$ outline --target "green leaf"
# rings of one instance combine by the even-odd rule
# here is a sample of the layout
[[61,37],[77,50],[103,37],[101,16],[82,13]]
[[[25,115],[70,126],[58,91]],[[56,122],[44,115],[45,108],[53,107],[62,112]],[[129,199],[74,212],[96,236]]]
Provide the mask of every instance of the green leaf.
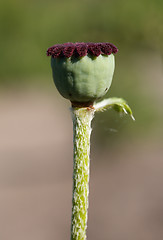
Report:
[[121,98],[110,98],[106,99],[100,102],[94,104],[95,111],[99,112],[100,111],[104,111],[108,109],[112,108],[118,112],[121,113],[129,114],[132,119],[135,120],[135,118],[134,117],[131,109],[125,100]]

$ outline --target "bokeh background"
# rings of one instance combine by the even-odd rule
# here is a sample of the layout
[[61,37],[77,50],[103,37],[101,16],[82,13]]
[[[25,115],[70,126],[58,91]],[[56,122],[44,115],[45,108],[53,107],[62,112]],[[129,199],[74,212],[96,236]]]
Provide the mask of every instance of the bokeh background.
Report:
[[112,86],[107,96],[123,97],[127,100],[133,111],[136,119],[135,123],[128,116],[120,116],[112,110],[96,115],[93,125],[91,156],[90,202],[88,228],[88,239],[99,240],[159,240],[163,238],[163,127],[163,110],[162,106],[163,98],[163,0],[139,0],[135,1],[121,0],[84,0],[80,1],[70,0],[39,0],[14,0],[1,0],[0,5],[0,239],[5,240],[62,240],[70,238],[71,201],[72,187],[72,124],[69,110],[70,104],[58,94],[53,84],[50,66],[50,59],[46,55],[47,48],[57,43],[82,41],[103,42],[111,42],[119,48],[116,58],[116,68]]

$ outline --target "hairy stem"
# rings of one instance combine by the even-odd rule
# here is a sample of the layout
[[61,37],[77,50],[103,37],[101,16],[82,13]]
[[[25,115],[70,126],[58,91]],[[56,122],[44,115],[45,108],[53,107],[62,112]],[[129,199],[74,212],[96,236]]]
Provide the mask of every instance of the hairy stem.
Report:
[[88,210],[88,203],[89,185],[90,151],[90,145],[91,125],[91,121],[94,115],[94,109],[90,108],[80,107],[82,108],[72,107],[73,130],[73,136],[74,150],[73,157],[74,155],[73,170],[73,188],[72,209],[71,232],[71,240],[86,240],[86,234]]

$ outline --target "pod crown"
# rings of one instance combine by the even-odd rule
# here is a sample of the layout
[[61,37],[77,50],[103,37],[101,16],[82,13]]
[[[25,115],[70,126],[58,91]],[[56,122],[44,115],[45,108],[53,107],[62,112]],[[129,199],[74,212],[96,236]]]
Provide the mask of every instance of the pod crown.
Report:
[[93,56],[97,57],[101,54],[102,55],[109,55],[113,53],[115,53],[114,54],[118,52],[118,50],[116,46],[112,44],[107,42],[105,43],[98,43],[86,42],[88,43],[83,42],[69,43],[70,42],[62,44],[57,44],[47,49],[47,56],[51,56],[54,58],[64,57],[68,58],[73,56],[78,57],[83,57],[89,54]]

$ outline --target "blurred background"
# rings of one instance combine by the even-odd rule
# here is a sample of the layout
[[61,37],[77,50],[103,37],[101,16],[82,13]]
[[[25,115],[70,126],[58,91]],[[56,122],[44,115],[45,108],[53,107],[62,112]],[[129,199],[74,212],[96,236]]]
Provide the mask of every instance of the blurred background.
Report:
[[71,116],[69,111],[70,103],[59,95],[54,86],[50,66],[50,59],[46,55],[47,48],[57,43],[82,41],[103,42],[107,41],[116,45],[120,49],[116,56],[116,67],[112,86],[106,97],[122,97],[126,99],[133,110],[136,121],[134,122],[127,116],[121,116],[112,110],[97,115],[93,121],[91,156],[90,202],[88,228],[88,240],[159,240],[163,238],[163,126],[163,110],[162,106],[163,98],[163,0],[139,0],[135,1],[119,0],[85,0],[81,1],[69,0],[26,1],[22,0],[1,0],[0,5],[0,239],[5,240],[59,240],[70,239],[70,229],[72,186],[72,127]]

